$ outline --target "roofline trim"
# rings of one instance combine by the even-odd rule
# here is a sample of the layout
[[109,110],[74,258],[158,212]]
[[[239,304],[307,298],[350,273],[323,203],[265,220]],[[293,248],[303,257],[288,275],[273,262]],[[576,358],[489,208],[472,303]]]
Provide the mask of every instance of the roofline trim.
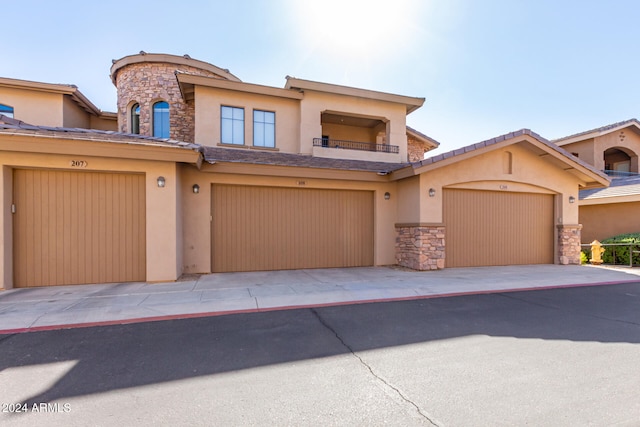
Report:
[[[102,152],[98,153],[82,152],[86,155],[102,157],[106,156],[119,158],[122,156],[114,151],[117,148],[112,145],[113,143],[119,148],[144,150],[148,153],[157,154],[141,158],[145,160],[159,160],[158,155],[164,153],[164,161],[171,160],[176,162],[191,163],[200,167],[203,160],[203,154],[200,147],[186,147],[175,145],[164,145],[134,141],[116,141],[103,138],[84,138],[77,135],[63,135],[52,133],[48,134],[31,131],[20,131],[15,129],[11,132],[1,131],[0,135],[15,138],[19,138],[26,142],[27,138],[34,143],[43,142],[47,140],[58,140],[62,143],[91,143],[98,144],[93,147],[111,147]],[[45,144],[48,149],[36,151],[39,152],[57,154],[70,154],[64,150],[60,151],[61,146],[54,144]],[[18,144],[17,147],[14,143],[8,151],[20,151],[33,152],[28,145]]]
[[241,80],[226,69],[223,69],[212,64],[192,58],[188,55],[181,56],[169,54],[165,54],[147,53],[142,51],[138,54],[126,56],[117,60],[113,60],[113,64],[110,69],[110,77],[115,86],[117,73],[123,67],[130,65],[142,63],[168,63],[176,65],[185,65],[211,72],[227,79],[227,80],[240,82]]
[[407,96],[352,87],[295,78],[286,75],[286,81],[285,89],[298,89],[302,91],[306,90],[357,97],[368,99],[390,102],[405,105],[407,109],[407,114],[411,113],[422,106],[425,102],[425,98],[411,97]]
[[77,91],[77,86],[73,85],[48,83],[25,80],[0,77],[0,87],[2,87],[31,90],[43,92],[47,92],[71,95],[75,91]]
[[634,126],[640,130],[640,122],[634,118],[628,120],[604,126],[594,129],[564,137],[550,141],[559,146],[567,145],[576,142],[608,134],[632,126]]
[[529,129],[521,129],[521,130],[502,135],[495,138],[467,146],[416,162],[412,163],[415,175],[417,174],[448,165],[483,153],[498,148],[522,141],[526,141],[535,145],[554,157],[566,163],[571,169],[575,169],[583,174],[591,177],[595,183],[599,184],[606,187],[610,184],[610,178],[602,172],[596,169],[591,165],[572,155],[567,151],[542,137]]
[[102,116],[109,119],[112,113],[117,119],[116,113],[104,112],[92,103],[75,85],[61,84],[56,84],[32,81],[8,78],[0,77],[0,87],[4,87],[25,90],[30,90],[40,92],[53,93],[71,96],[74,101],[82,108],[89,113],[98,117]]
[[415,129],[408,126],[406,126],[406,129],[407,133],[418,139],[420,139],[427,143],[431,144],[434,148],[436,148],[440,146],[440,142],[439,142],[432,138],[420,132]]
[[218,79],[212,77],[202,76],[198,76],[178,71],[175,74],[180,85],[187,84],[220,89],[250,93],[277,97],[301,100],[304,96],[302,93],[290,90],[267,86],[241,82]]

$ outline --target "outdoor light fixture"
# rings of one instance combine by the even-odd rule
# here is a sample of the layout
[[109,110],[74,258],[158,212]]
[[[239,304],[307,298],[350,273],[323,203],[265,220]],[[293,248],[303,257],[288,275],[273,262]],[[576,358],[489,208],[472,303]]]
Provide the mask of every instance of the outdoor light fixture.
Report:
[[390,198],[390,194],[389,192],[385,192],[384,194],[384,198],[385,200],[389,200]]
[[436,190],[434,188],[430,188],[428,192],[429,196],[430,197],[434,197],[436,193]]
[[162,188],[165,187],[165,178],[163,176],[159,176],[157,179],[157,183],[158,187]]
[[192,187],[193,193],[198,194],[200,190],[200,186],[198,184],[194,184]]
[[573,196],[569,196],[569,203],[572,203],[572,205],[575,201],[575,197]]

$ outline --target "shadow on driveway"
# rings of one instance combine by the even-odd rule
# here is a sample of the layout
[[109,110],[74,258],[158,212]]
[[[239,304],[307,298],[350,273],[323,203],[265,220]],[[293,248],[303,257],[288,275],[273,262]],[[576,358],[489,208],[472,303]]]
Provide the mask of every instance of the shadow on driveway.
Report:
[[226,316],[39,332],[0,336],[0,372],[8,368],[73,360],[77,362],[73,368],[42,394],[33,396],[25,404],[48,402],[78,396],[251,368],[376,349],[476,335],[552,340],[640,343],[640,284],[619,285],[457,297],[230,315]]

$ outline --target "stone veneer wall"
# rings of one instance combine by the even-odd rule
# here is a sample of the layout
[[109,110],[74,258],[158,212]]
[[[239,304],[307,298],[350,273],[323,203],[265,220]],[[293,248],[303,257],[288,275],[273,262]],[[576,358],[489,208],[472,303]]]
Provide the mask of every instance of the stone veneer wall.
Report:
[[130,106],[136,102],[140,104],[140,135],[152,136],[152,104],[158,101],[167,101],[170,106],[170,138],[193,143],[195,138],[195,113],[194,102],[185,102],[182,97],[175,74],[177,70],[196,75],[223,78],[211,72],[194,67],[165,63],[138,63],[125,66],[117,71],[116,79],[118,115],[118,128],[120,132],[130,133]]
[[431,146],[428,144],[418,140],[410,135],[407,135],[407,142],[408,162],[414,162],[419,161],[423,159],[426,152],[429,151]]
[[559,264],[566,265],[570,264],[575,265],[580,265],[581,239],[581,233],[582,225],[558,225],[558,244]]
[[396,260],[398,265],[416,270],[430,270],[443,269],[445,266],[445,227],[441,225],[409,224],[396,224]]

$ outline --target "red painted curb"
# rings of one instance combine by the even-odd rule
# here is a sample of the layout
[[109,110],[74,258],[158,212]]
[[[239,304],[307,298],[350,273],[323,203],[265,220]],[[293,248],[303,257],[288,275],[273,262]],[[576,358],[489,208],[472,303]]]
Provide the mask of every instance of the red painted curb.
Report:
[[122,325],[149,322],[222,316],[227,315],[266,312],[285,310],[317,308],[361,304],[394,302],[464,296],[544,290],[584,287],[604,286],[640,282],[640,280],[633,280],[602,282],[583,284],[553,285],[549,286],[521,288],[513,288],[497,290],[484,290],[426,295],[421,295],[402,297],[333,302],[328,303],[261,308],[198,313],[191,313],[148,317],[72,324],[51,325],[31,327],[0,330],[0,335],[68,329],[83,328],[102,326]]

